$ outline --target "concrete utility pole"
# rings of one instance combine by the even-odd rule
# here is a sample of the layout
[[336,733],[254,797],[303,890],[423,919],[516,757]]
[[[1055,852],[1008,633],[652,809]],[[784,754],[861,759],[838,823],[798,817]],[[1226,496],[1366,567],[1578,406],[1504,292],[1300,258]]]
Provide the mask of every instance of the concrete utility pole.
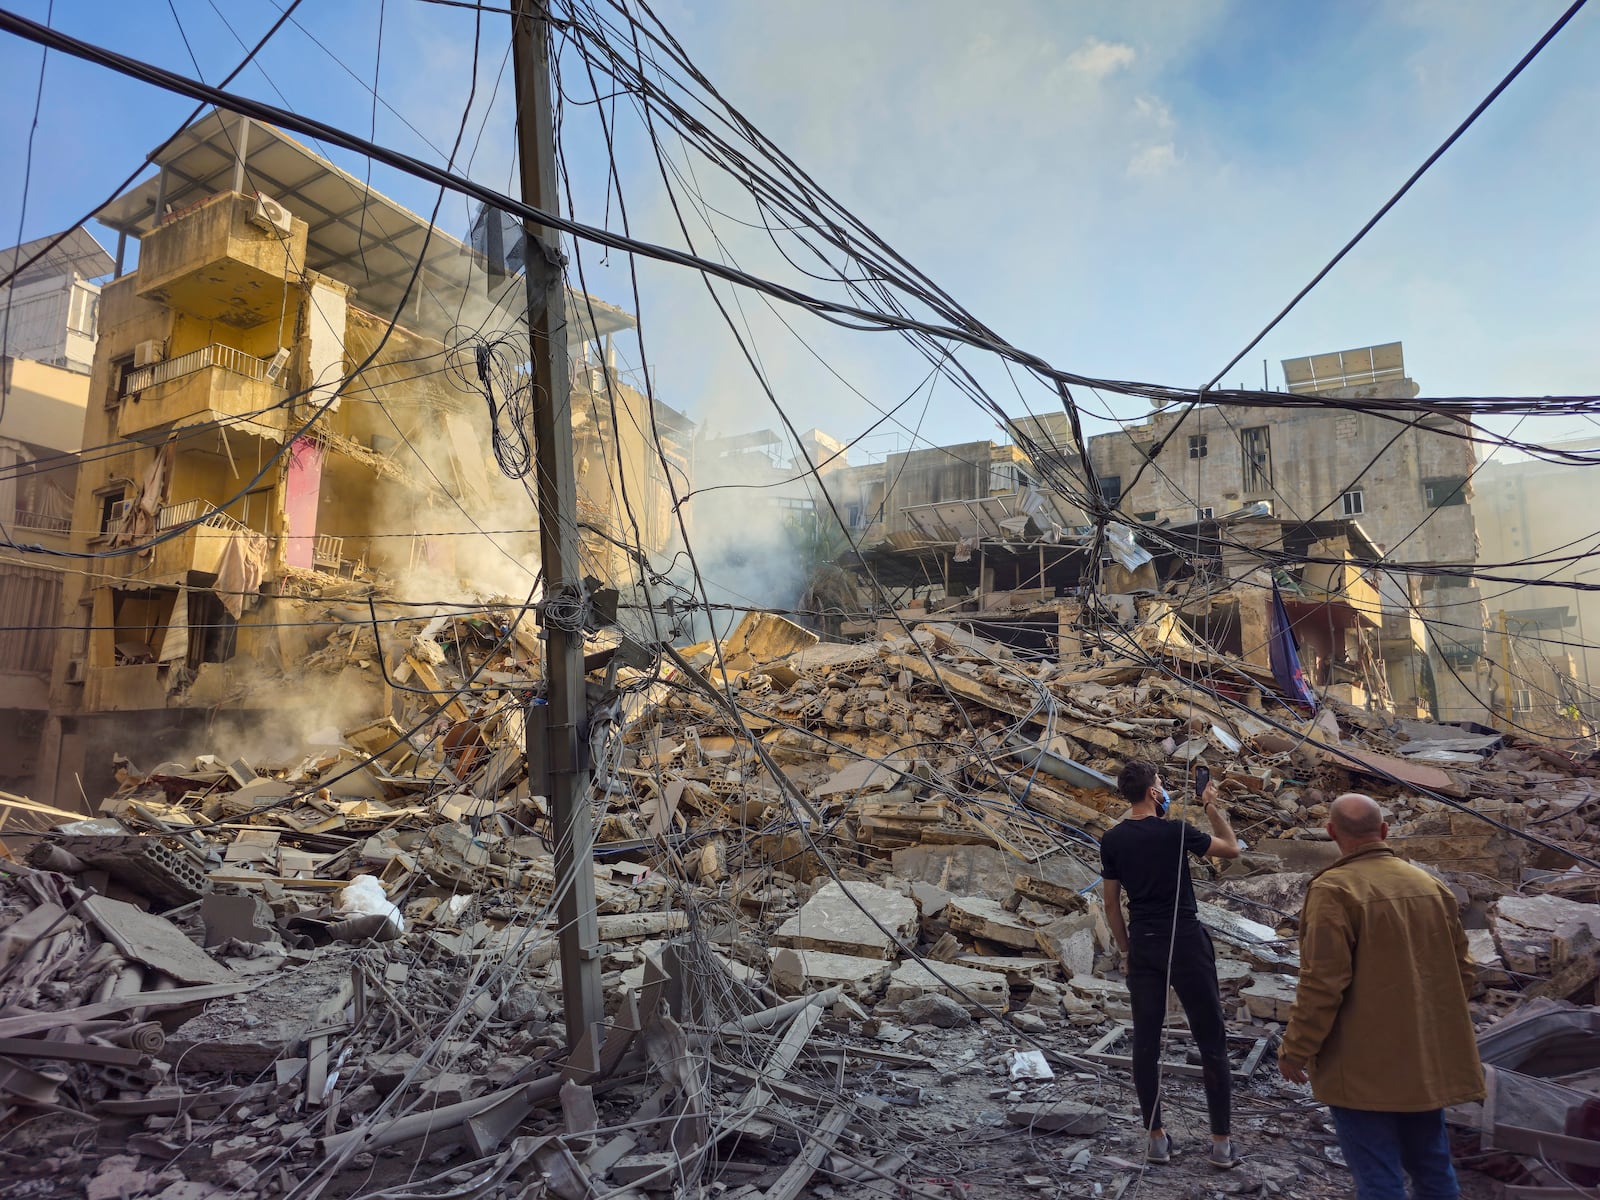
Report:
[[[560,616],[544,613],[543,624],[547,637],[548,799],[556,839],[555,860],[563,996],[570,1060],[587,1042],[593,1050],[604,1015],[592,851],[593,839],[588,770],[581,757],[579,732],[586,709],[582,625],[572,620],[583,585],[578,559],[577,514],[567,355],[566,296],[558,231],[525,221],[525,266],[534,390],[532,407],[537,499],[545,601],[562,600]],[[530,206],[552,213],[559,209],[551,87],[549,28],[542,0],[512,0],[513,54],[522,199]]]
[[1511,645],[1509,636],[1507,616],[1502,609],[1499,614],[1499,627],[1501,638],[1501,665],[1505,683],[1502,696],[1503,715],[1509,732],[1513,723],[1513,697],[1512,692],[1513,684],[1511,668]]

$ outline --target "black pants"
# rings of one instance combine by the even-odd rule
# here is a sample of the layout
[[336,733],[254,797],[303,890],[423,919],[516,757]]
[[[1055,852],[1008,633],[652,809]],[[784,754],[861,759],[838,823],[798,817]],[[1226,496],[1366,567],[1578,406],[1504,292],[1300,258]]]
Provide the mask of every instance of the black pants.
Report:
[[1180,919],[1175,933],[1170,925],[1135,927],[1130,932],[1128,983],[1133,1021],[1133,1077],[1146,1130],[1162,1127],[1159,1093],[1159,1055],[1169,984],[1180,1000],[1200,1055],[1211,1132],[1218,1136],[1230,1134],[1231,1072],[1212,941],[1208,932],[1198,921]]

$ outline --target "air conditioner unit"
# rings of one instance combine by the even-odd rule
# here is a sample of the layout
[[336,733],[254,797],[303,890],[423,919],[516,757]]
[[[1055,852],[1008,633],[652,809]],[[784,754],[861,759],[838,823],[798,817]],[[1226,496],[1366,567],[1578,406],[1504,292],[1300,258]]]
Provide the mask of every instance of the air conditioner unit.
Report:
[[153,365],[164,360],[165,356],[165,350],[164,339],[148,339],[139,343],[135,346],[133,364],[135,368]]
[[249,216],[250,222],[265,231],[289,235],[292,230],[292,217],[288,209],[277,201],[258,194],[253,212]]
[[134,501],[130,500],[124,500],[113,503],[110,512],[106,532],[112,535],[119,533],[133,507]]
[[291,351],[287,348],[280,348],[270,361],[265,371],[265,379],[269,382],[277,382],[287,365]]
[[81,658],[74,658],[67,661],[64,682],[68,684],[83,684],[85,677],[85,660]]

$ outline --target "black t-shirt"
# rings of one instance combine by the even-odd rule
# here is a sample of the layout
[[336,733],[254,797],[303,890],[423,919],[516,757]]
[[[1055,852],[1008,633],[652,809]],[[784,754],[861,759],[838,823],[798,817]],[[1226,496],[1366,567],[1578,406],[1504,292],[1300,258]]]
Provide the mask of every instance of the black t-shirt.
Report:
[[1118,881],[1128,896],[1130,923],[1133,927],[1149,924],[1170,925],[1173,920],[1175,900],[1177,916],[1197,919],[1198,911],[1191,880],[1187,855],[1203,856],[1212,840],[1209,834],[1183,821],[1151,817],[1121,821],[1104,835],[1100,844],[1103,879]]

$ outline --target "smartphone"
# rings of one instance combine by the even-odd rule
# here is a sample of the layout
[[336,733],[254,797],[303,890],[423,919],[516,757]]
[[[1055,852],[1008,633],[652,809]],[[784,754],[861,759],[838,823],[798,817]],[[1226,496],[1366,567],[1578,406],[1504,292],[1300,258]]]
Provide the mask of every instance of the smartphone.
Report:
[[1197,798],[1203,795],[1211,779],[1211,772],[1207,766],[1200,765],[1195,768],[1194,783],[1194,792]]

